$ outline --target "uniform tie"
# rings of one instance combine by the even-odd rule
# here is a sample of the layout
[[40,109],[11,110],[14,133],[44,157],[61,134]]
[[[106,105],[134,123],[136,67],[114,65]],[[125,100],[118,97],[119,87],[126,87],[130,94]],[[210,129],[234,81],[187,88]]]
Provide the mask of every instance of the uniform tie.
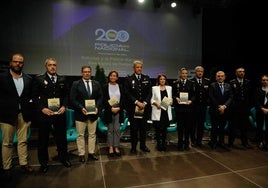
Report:
[[51,76],[51,80],[53,84],[57,83],[55,81],[55,77],[53,76]]
[[201,83],[201,79],[198,79],[198,83],[201,87],[202,81]]

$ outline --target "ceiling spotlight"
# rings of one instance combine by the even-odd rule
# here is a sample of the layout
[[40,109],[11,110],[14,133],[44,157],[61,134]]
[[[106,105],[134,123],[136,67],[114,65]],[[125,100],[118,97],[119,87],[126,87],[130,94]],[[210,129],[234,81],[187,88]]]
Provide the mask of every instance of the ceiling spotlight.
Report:
[[172,2],[171,5],[172,8],[175,8],[177,6],[176,2]]
[[144,3],[144,0],[138,0],[139,3]]

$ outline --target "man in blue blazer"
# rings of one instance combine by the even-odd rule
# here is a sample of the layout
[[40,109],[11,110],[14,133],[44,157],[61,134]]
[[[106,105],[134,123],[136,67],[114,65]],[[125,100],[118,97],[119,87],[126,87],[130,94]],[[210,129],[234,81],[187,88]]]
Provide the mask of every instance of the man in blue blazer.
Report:
[[24,57],[20,54],[14,54],[10,62],[10,67],[7,71],[0,74],[0,121],[2,132],[2,155],[3,167],[6,178],[11,178],[12,159],[13,147],[12,149],[14,135],[16,131],[18,138],[18,143],[17,145],[18,149],[19,163],[22,169],[26,172],[31,172],[34,170],[28,164],[27,134],[30,124],[32,114],[30,102],[31,96],[32,78],[28,75],[22,72],[24,64]]
[[[102,104],[103,97],[102,88],[99,82],[91,79],[91,70],[92,70],[90,66],[83,66],[81,70],[82,79],[73,82],[71,89],[70,95],[71,105],[75,112],[75,120],[77,132],[78,133],[77,140],[78,153],[80,160],[83,164],[85,161],[85,151],[86,153],[85,144],[85,139],[84,135],[86,127],[88,128],[88,160],[99,160],[95,153],[96,135],[96,130],[98,114]],[[95,100],[95,110],[92,114],[88,114],[86,108],[85,104],[85,100]]]
[[226,77],[224,72],[219,70],[216,74],[216,82],[211,83],[209,90],[210,107],[211,123],[212,128],[211,131],[211,139],[210,143],[209,143],[212,149],[215,149],[217,145],[225,149],[224,140],[225,127],[227,122],[228,117],[228,113],[230,110],[231,105],[233,97],[231,85],[227,83],[224,82]]

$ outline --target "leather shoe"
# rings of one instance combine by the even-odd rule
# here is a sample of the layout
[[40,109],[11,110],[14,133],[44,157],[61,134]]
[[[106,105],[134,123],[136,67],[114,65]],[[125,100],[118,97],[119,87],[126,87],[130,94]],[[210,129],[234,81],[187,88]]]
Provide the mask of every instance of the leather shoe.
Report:
[[94,161],[98,160],[98,156],[97,158],[96,154],[92,153],[94,154],[88,154],[88,160],[93,160]]
[[10,179],[11,181],[12,177],[11,169],[7,169],[9,170],[3,170],[4,172],[4,176],[5,180],[9,181]]
[[83,155],[81,156],[79,156],[79,160],[81,163],[85,163],[85,156]]
[[62,160],[61,162],[63,165],[64,166],[67,168],[71,167],[71,162],[68,160]]
[[132,148],[131,151],[132,154],[136,154],[137,152],[138,151],[134,148]]
[[41,164],[40,169],[40,170],[42,173],[46,173],[48,170],[48,165],[46,164]]
[[185,145],[184,148],[185,151],[189,151],[190,149],[191,148],[187,145]]
[[114,152],[109,152],[108,155],[108,157],[114,157]]
[[249,149],[253,149],[253,147],[251,145],[247,144],[242,144],[244,148]]
[[150,149],[149,148],[145,146],[146,147],[140,148],[143,152],[150,152]]
[[119,157],[121,156],[121,152],[119,151],[120,152],[115,152],[115,155]]
[[29,173],[33,172],[33,168],[31,166],[27,165],[22,165],[21,168],[24,172]]

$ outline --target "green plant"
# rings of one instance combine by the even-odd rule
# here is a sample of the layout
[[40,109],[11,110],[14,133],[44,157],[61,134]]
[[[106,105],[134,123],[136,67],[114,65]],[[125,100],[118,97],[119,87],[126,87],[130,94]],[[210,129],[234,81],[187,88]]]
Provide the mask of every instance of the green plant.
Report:
[[102,86],[107,83],[107,79],[105,75],[105,72],[103,68],[98,65],[100,64],[97,64],[96,69],[96,71],[95,75],[94,80],[99,81],[99,82],[101,85]]

